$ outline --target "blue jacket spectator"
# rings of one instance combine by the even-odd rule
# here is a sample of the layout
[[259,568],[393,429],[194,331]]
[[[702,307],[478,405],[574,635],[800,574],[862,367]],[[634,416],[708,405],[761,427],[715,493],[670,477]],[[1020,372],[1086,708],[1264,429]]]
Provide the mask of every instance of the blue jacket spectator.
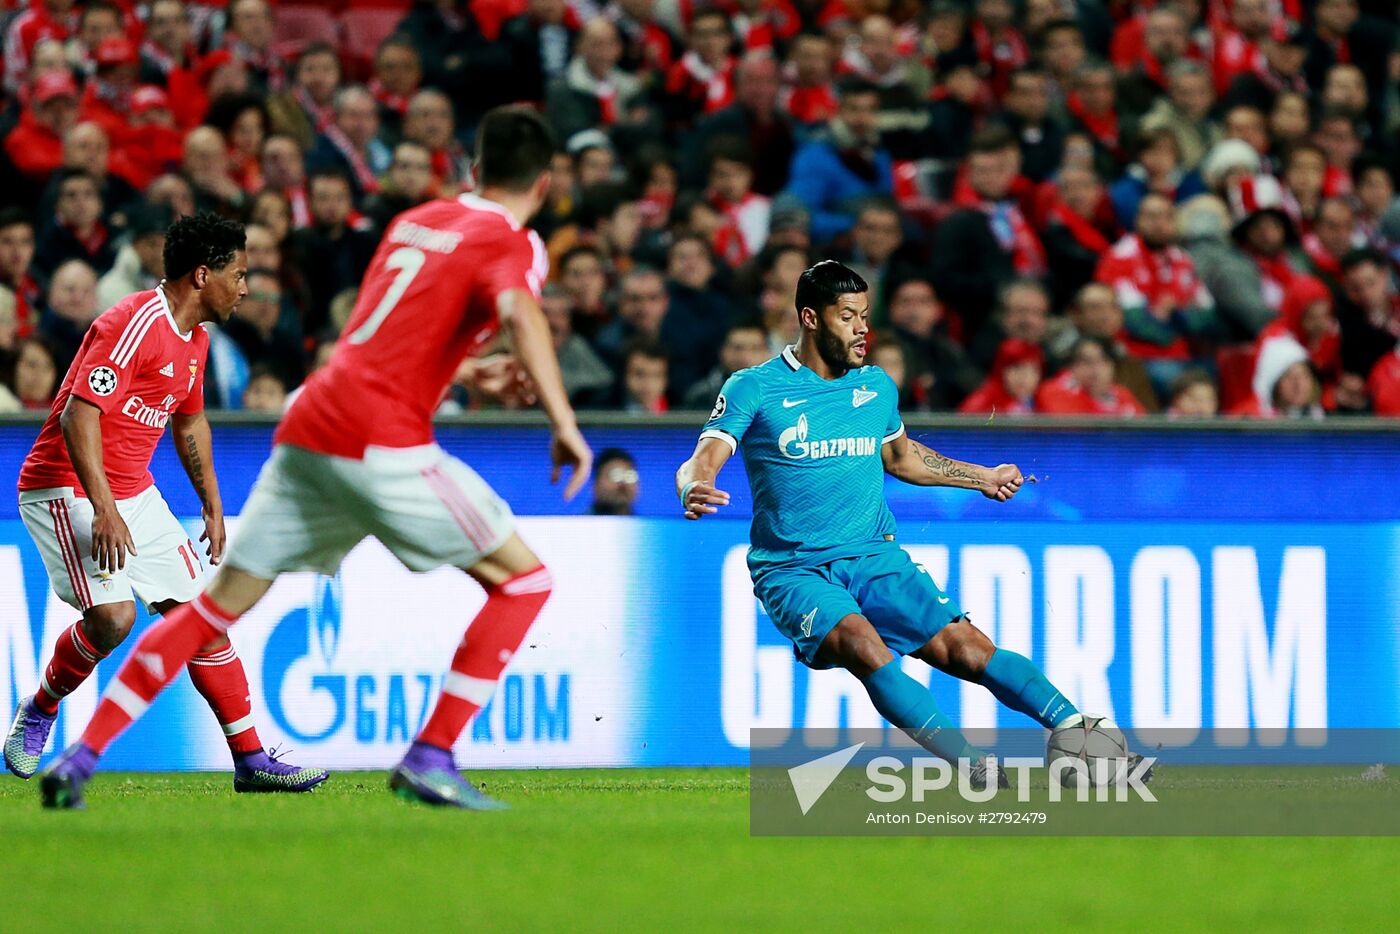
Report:
[[811,214],[811,232],[814,243],[826,243],[852,228],[860,202],[874,195],[890,195],[893,190],[892,160],[889,152],[879,147],[879,132],[876,124],[880,103],[879,89],[867,82],[855,82],[841,87],[838,114],[830,121],[824,135],[801,146],[793,157],[788,192],[802,202]]

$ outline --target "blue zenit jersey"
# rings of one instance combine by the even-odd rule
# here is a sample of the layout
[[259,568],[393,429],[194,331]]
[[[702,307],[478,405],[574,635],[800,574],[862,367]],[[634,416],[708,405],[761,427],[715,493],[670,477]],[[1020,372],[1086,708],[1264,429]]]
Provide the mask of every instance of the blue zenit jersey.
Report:
[[790,348],[764,364],[734,373],[724,385],[701,437],[716,437],[742,453],[754,499],[749,566],[754,576],[771,567],[806,564],[876,553],[888,548],[897,526],[884,498],[883,446],[904,433],[895,385],[884,371],[872,365],[853,370],[836,379],[827,381],[801,364]]

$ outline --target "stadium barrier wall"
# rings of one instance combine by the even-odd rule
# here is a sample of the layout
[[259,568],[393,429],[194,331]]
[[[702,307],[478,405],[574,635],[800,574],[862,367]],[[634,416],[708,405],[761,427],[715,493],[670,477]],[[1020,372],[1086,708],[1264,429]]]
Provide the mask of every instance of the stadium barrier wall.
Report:
[[[1277,739],[1281,728],[1400,727],[1400,433],[1375,422],[1270,431],[1218,426],[988,423],[956,419],[909,420],[912,435],[953,457],[1016,464],[1040,479],[1007,505],[962,492],[887,485],[903,543],[999,643],[1033,657],[1080,706],[1131,727],[1250,728]],[[536,419],[487,417],[440,426],[443,447],[467,460],[514,505],[523,534],[554,570],[556,593],[507,671],[496,697],[458,749],[469,767],[717,765],[746,764],[749,730],[880,724],[858,684],[843,672],[811,672],[798,665],[753,598],[744,561],[749,503],[742,463],[734,459],[722,479],[735,498],[725,517],[692,524],[677,517],[671,475],[693,446],[700,418],[631,419],[589,418],[584,429],[597,449],[621,446],[637,459],[642,488],[637,518],[589,517],[587,494],[567,505],[548,484],[547,434]],[[449,569],[413,576],[371,540],[352,553],[337,576],[288,575],[232,633],[250,678],[255,714],[265,742],[294,746],[297,760],[339,768],[391,765],[428,710],[453,647],[484,596],[466,576]],[[0,704],[31,691],[55,638],[76,616],[54,596],[9,494],[0,498]],[[187,679],[181,678],[109,755],[109,767],[148,770],[223,768],[228,762],[220,731]],[[213,446],[228,515],[236,517],[270,448],[271,425],[247,419],[219,418]],[[1026,726],[1026,719],[998,708],[988,693],[905,662],[966,727]],[[163,494],[196,535],[198,507],[169,444],[162,444],[153,468]],[[0,423],[0,484],[11,490],[38,423]],[[55,743],[70,741],[95,707],[97,690],[115,671],[114,659],[65,704]]]

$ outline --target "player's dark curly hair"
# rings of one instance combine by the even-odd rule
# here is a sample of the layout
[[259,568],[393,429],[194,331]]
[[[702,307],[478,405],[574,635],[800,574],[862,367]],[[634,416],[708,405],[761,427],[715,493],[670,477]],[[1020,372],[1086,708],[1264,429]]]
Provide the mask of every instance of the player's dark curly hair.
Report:
[[818,312],[835,303],[840,295],[867,292],[868,286],[864,279],[848,267],[834,260],[824,260],[810,267],[801,274],[797,285],[795,305],[799,315],[804,308],[810,308]]
[[165,275],[168,280],[179,279],[201,266],[220,270],[233,260],[236,253],[245,249],[246,241],[242,225],[206,211],[177,220],[167,231],[164,252]]

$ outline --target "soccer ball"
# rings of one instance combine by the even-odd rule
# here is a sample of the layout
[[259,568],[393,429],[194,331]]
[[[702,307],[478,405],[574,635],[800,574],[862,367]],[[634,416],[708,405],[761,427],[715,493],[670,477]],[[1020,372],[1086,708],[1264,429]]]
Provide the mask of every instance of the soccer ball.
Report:
[[[1078,790],[1082,787],[1094,787],[1100,783],[1114,785],[1127,774],[1127,744],[1122,731],[1110,718],[1076,713],[1054,729],[1048,741],[1046,758],[1052,777],[1057,775],[1061,784],[1068,789]],[[1071,762],[1063,762],[1056,766],[1057,760],[1075,760]]]

